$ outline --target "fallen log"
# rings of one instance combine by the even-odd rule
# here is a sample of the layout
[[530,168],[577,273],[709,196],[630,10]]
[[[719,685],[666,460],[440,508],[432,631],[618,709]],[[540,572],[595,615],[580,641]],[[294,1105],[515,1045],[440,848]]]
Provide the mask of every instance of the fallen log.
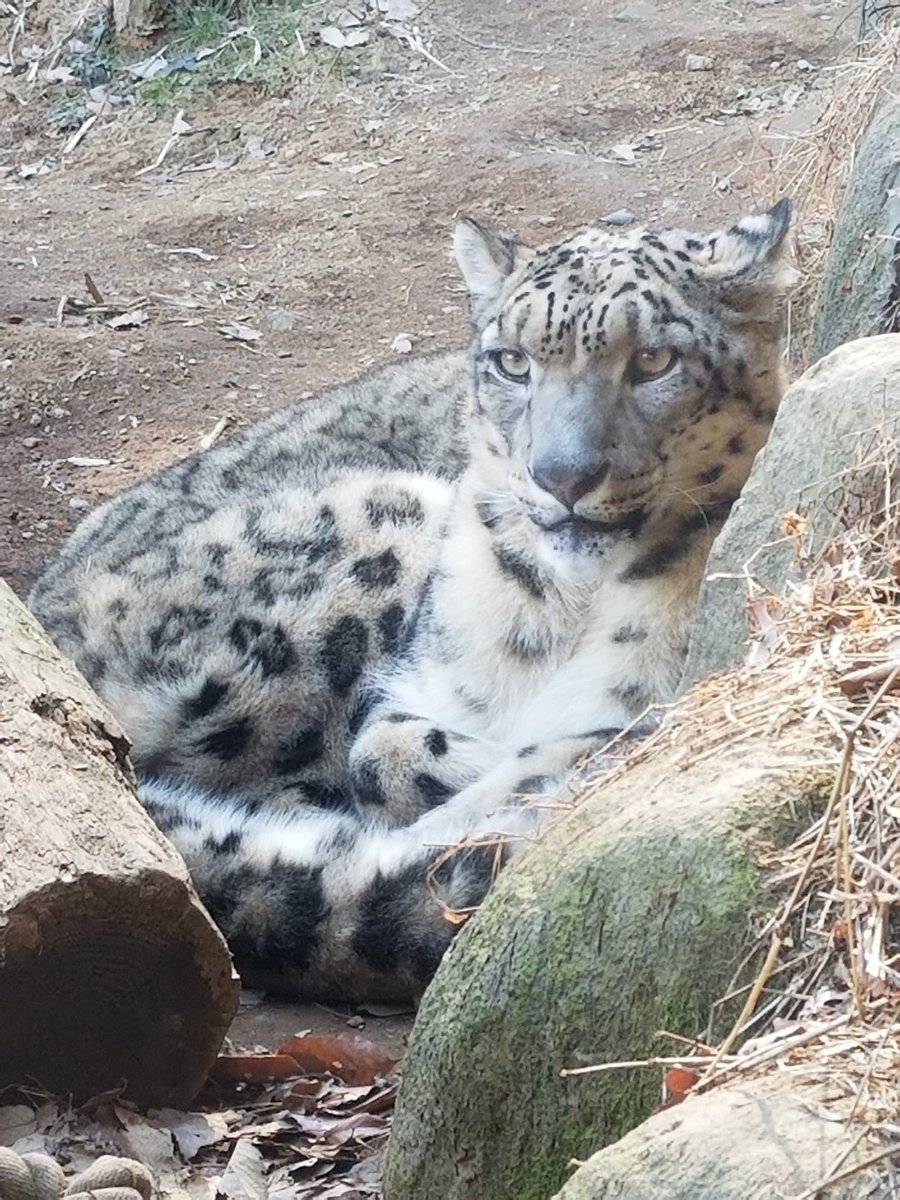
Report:
[[188,1105],[202,1085],[236,1009],[239,987],[226,946],[193,890],[183,861],[150,821],[136,799],[126,737],[74,666],[62,657],[29,612],[0,579],[0,1086],[28,1085],[85,1098],[116,1088],[143,1106]]

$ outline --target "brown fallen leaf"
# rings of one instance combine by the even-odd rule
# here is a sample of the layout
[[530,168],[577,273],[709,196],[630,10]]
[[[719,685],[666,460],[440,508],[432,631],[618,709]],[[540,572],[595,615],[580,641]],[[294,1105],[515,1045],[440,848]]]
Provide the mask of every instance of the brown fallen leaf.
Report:
[[382,1049],[373,1042],[357,1035],[346,1036],[311,1035],[291,1038],[280,1047],[277,1054],[290,1056],[306,1072],[328,1072],[350,1085],[373,1084],[376,1079],[386,1077],[396,1065],[398,1059],[387,1055]]
[[664,1082],[666,1094],[669,1105],[681,1103],[699,1079],[699,1074],[696,1070],[675,1066],[665,1072]]
[[876,687],[886,683],[894,677],[887,690],[892,691],[900,687],[900,660],[894,660],[880,664],[872,664],[845,674],[838,681],[838,685],[844,696],[851,697],[871,686]]

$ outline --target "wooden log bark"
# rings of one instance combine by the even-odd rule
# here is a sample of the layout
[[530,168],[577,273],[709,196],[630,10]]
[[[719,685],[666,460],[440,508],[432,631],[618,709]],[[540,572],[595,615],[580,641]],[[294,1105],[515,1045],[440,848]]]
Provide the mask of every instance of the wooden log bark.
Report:
[[84,1098],[124,1085],[126,1095],[143,1105],[188,1105],[202,1085],[237,1007],[239,987],[226,945],[195,894],[182,859],[157,830],[136,800],[126,737],[74,666],[62,657],[28,611],[0,579],[0,1086],[26,1083]]

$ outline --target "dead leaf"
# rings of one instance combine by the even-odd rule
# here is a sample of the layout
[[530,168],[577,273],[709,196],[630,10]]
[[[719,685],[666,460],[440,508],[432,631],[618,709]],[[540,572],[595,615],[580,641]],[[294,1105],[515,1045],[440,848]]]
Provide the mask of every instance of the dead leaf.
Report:
[[217,261],[218,255],[206,251],[198,247],[174,247],[165,249],[165,253],[172,255],[182,255],[194,257],[206,262]]
[[11,1147],[18,1139],[33,1135],[37,1130],[38,1126],[34,1113],[31,1108],[25,1105],[8,1105],[0,1108],[0,1146]]
[[312,1137],[328,1146],[339,1147],[354,1139],[363,1140],[386,1133],[390,1125],[386,1119],[375,1114],[357,1113],[344,1117],[333,1117],[298,1113],[293,1115],[298,1127]]
[[335,26],[326,26],[319,29],[318,36],[323,43],[336,49],[343,49],[347,43],[343,32]]
[[607,152],[608,157],[614,161],[626,164],[634,164],[636,160],[635,150],[637,145],[626,143],[619,143],[611,146]]
[[228,1126],[224,1117],[218,1113],[205,1114],[184,1112],[172,1109],[161,1109],[155,1116],[156,1121],[166,1127],[171,1134],[182,1157],[187,1161],[193,1159],[202,1149],[225,1139],[228,1133]]
[[669,1103],[674,1104],[681,1103],[699,1079],[699,1075],[697,1071],[682,1067],[675,1066],[666,1071],[664,1079],[665,1088]]
[[[135,1159],[147,1166],[155,1176],[171,1164],[174,1151],[172,1136],[168,1130],[160,1129],[132,1113],[128,1115],[126,1128],[116,1134],[115,1143],[118,1150],[127,1157]],[[117,1106],[117,1116],[122,1119],[124,1110]]]
[[250,342],[258,340],[263,336],[261,332],[245,324],[238,322],[230,322],[217,327],[217,332],[227,339],[245,342]]
[[302,1068],[292,1056],[280,1052],[276,1054],[221,1055],[214,1066],[214,1073],[217,1078],[231,1082],[269,1083],[275,1080],[292,1078],[303,1074]]
[[279,1048],[278,1054],[287,1054],[307,1072],[329,1072],[350,1085],[371,1084],[378,1078],[385,1078],[396,1065],[398,1059],[386,1055],[382,1049],[373,1042],[357,1035],[347,1036],[336,1036],[321,1035],[291,1038]]
[[146,59],[130,65],[126,68],[129,74],[142,81],[149,80],[165,73],[168,67],[168,62],[161,50]]
[[264,1176],[264,1160],[262,1154],[248,1137],[237,1142],[224,1172],[218,1183],[217,1191],[231,1200],[268,1200],[268,1189]]
[[51,83],[56,83],[69,84],[75,82],[75,73],[71,67],[63,66],[56,66],[58,67],[47,68],[43,73],[44,80]]
[[116,329],[131,328],[141,326],[145,324],[149,321],[149,315],[145,309],[139,308],[121,313],[105,322],[109,328]]
[[747,602],[748,616],[753,630],[756,635],[750,645],[746,661],[746,665],[752,668],[760,668],[769,661],[778,639],[776,624],[764,599],[752,598]]
[[51,166],[49,160],[45,158],[33,163],[20,165],[19,169],[19,173],[22,178],[29,178],[49,173]]
[[852,697],[870,687],[877,687],[891,681],[888,691],[894,691],[900,688],[900,661],[895,660],[880,664],[873,664],[845,674],[838,681],[838,685],[843,694],[848,697]]
[[280,307],[269,309],[266,318],[267,323],[272,330],[276,332],[284,332],[292,330],[296,323],[296,318],[294,314]]

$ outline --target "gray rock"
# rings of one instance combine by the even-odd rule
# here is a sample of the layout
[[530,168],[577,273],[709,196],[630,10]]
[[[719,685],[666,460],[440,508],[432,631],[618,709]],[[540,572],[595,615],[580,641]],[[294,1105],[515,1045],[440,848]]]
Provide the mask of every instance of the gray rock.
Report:
[[638,22],[646,20],[654,15],[654,6],[644,0],[634,0],[636,1],[627,5],[613,14],[615,20],[622,22]]
[[[865,1156],[854,1129],[823,1115],[821,1089],[795,1082],[794,1089],[783,1078],[756,1078],[747,1084],[719,1088],[709,1094],[687,1098],[682,1104],[657,1114],[616,1143],[597,1153],[579,1168],[553,1200],[697,1200],[769,1200],[773,1197],[802,1195],[833,1173],[835,1162],[850,1168]],[[857,1178],[845,1181],[840,1194],[844,1199],[873,1195],[871,1176],[861,1173]]]
[[835,228],[834,235],[818,297],[811,346],[813,358],[819,358],[842,343],[860,337],[900,330],[898,317],[900,252],[900,98],[888,97],[882,101],[859,148]]
[[628,209],[623,208],[609,213],[602,217],[601,221],[606,224],[614,226],[627,226],[635,221],[635,214]]
[[[809,369],[786,392],[766,448],[758,456],[744,490],[711,551],[685,673],[685,684],[728,669],[745,660],[748,634],[746,611],[748,577],[777,593],[793,571],[794,547],[782,530],[783,515],[794,511],[806,519],[812,536],[829,534],[836,522],[854,516],[842,474],[856,461],[864,461],[886,440],[900,438],[900,334],[889,334],[844,344]],[[863,504],[879,494],[884,482],[880,468],[874,466],[866,495],[863,475],[854,480],[855,503]]]
[[[571,1158],[582,1160],[646,1120],[659,1100],[659,1075],[646,1069],[561,1078],[559,1069],[672,1052],[660,1028],[691,1036],[706,1026],[713,1004],[734,986],[735,970],[748,951],[748,913],[767,903],[767,880],[754,849],[762,841],[784,846],[807,825],[833,786],[834,771],[817,752],[822,732],[798,721],[686,761],[680,747],[664,748],[617,777],[591,784],[582,801],[503,871],[476,917],[460,932],[423,998],[411,1039],[386,1159],[384,1200],[548,1200],[567,1180]],[[722,1036],[738,1013],[717,1009],[713,1037]],[[797,811],[787,810],[786,795],[800,801]],[[722,703],[716,696],[710,703],[710,720]]]

